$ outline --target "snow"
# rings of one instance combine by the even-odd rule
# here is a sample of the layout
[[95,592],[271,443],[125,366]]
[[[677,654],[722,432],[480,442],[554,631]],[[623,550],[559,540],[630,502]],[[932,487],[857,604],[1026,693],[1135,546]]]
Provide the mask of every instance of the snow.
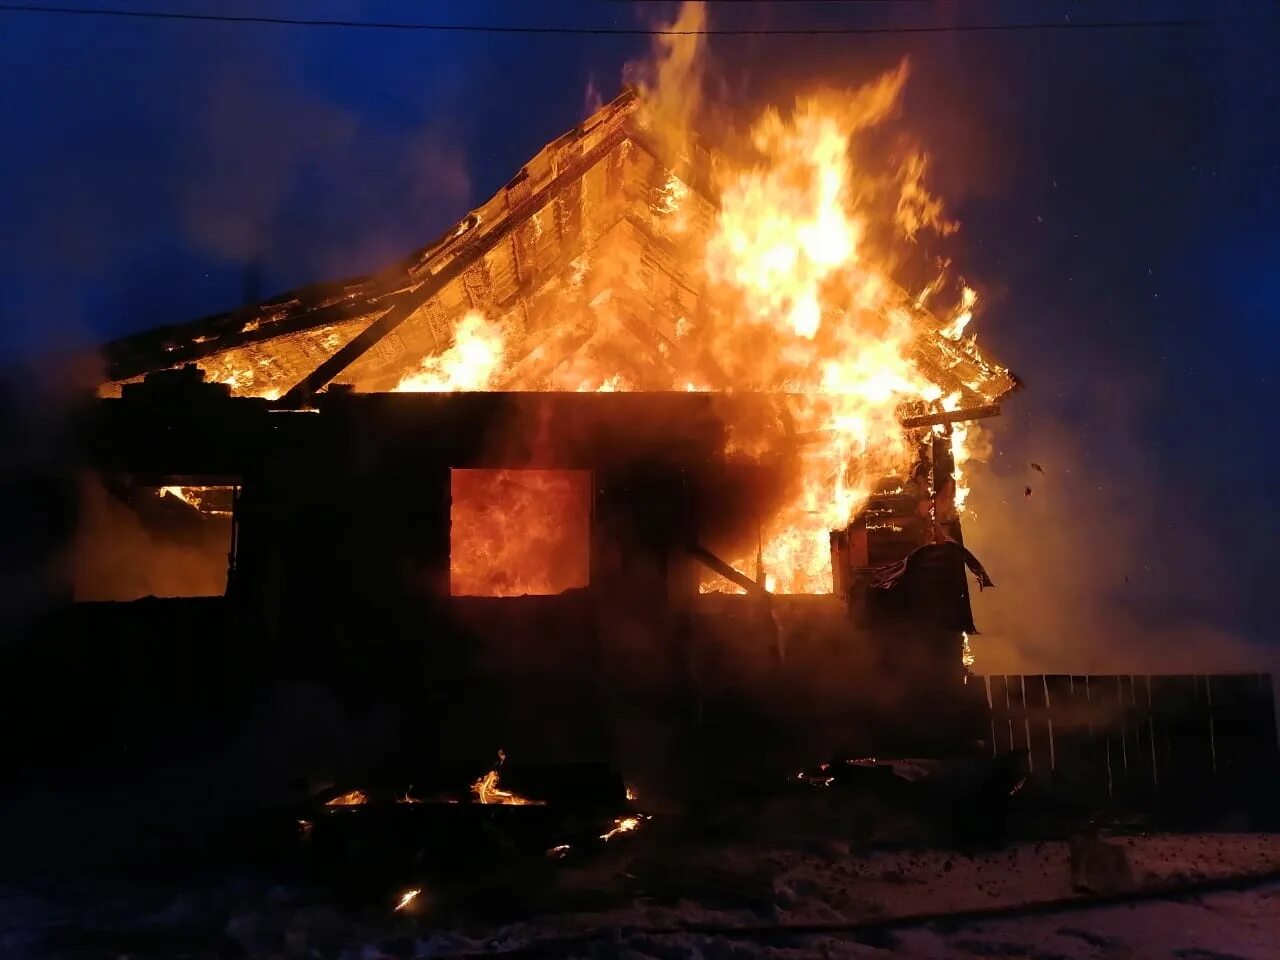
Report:
[[[1271,960],[1280,955],[1280,881],[1239,889],[967,921],[927,924],[910,920],[911,916],[1018,907],[1082,896],[1073,890],[1070,848],[1065,842],[1022,843],[972,856],[945,850],[854,851],[846,842],[831,839],[804,843],[636,844],[595,862],[559,871],[554,885],[559,892],[609,888],[624,873],[643,873],[643,863],[666,863],[676,896],[661,903],[619,895],[610,909],[542,915],[506,925],[438,928],[429,919],[378,908],[344,910],[266,877],[210,877],[188,881],[183,889],[109,877],[34,881],[0,890],[0,956],[19,960],[100,956],[302,958],[321,960],[400,960],[510,951],[541,943],[543,956],[615,957],[633,959],[833,957],[1022,958],[1029,960],[1100,960],[1124,957],[1170,957],[1179,960]],[[1280,834],[1197,834],[1111,837],[1107,842],[1124,848],[1133,882],[1141,889],[1280,871]],[[785,932],[794,926],[881,923],[902,920],[862,934],[854,930]],[[85,948],[89,941],[105,948],[99,954]]]

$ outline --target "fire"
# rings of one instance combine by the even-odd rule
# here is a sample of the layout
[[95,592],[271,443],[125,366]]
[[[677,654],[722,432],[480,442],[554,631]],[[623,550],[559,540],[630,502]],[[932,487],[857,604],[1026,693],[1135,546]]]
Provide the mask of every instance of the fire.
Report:
[[513,596],[554,594],[586,585],[589,579],[590,498],[588,474],[577,471],[520,470],[453,470],[451,476],[450,591],[453,596]]
[[472,785],[471,790],[474,800],[481,804],[504,805],[544,805],[539,801],[524,798],[499,786],[499,770],[505,759],[505,753],[500,749],[496,765]]
[[[921,336],[940,340],[960,366],[979,295],[963,284],[953,309],[936,320],[925,307],[947,297],[946,263],[911,297],[891,276],[902,252],[928,232],[943,236],[959,228],[926,184],[929,157],[910,149],[889,169],[873,164],[867,133],[896,114],[910,71],[906,60],[858,89],[817,93],[760,112],[748,130],[749,155],[717,154],[709,167],[714,200],[695,191],[692,180],[669,168],[649,191],[647,212],[671,243],[679,270],[701,293],[697,310],[686,305],[658,325],[661,337],[650,346],[664,360],[645,367],[642,378],[622,373],[610,360],[634,351],[634,331],[623,320],[629,268],[605,246],[581,252],[557,281],[567,309],[556,329],[529,343],[518,341],[519,311],[495,322],[472,310],[457,321],[452,346],[401,380],[397,390],[719,390],[784,394],[795,435],[810,439],[784,451],[774,437],[731,437],[727,456],[757,460],[784,457],[791,474],[790,495],[772,517],[762,517],[755,544],[727,561],[782,593],[831,593],[830,532],[848,526],[884,478],[905,477],[928,431],[909,434],[898,423],[904,405],[953,410],[963,401],[959,392],[947,397],[915,359]],[[458,507],[464,500],[455,484],[453,592],[492,595],[553,591],[523,573],[549,517],[534,508],[548,497],[510,487],[489,508]],[[641,66],[639,121],[677,167],[693,157],[692,121],[699,105],[706,6],[683,4],[676,26],[688,31],[659,37],[653,62]],[[972,428],[956,423],[948,428],[956,466],[956,508],[963,508]],[[737,586],[708,576],[701,588],[737,591]],[[537,216],[530,222],[536,235],[546,227]]]
[[480,312],[472,311],[465,314],[455,327],[453,344],[441,354],[429,356],[422,360],[418,370],[405,376],[395,388],[396,391],[429,392],[473,391],[490,389],[501,370],[505,351],[504,337],[500,326],[489,322]]
[[[751,132],[758,157],[752,165],[725,174],[717,223],[706,249],[706,270],[721,309],[715,358],[744,388],[800,394],[792,412],[797,431],[823,439],[801,450],[796,497],[765,525],[757,552],[730,562],[744,570],[757,558],[769,589],[790,593],[824,593],[832,590],[829,531],[847,526],[868,497],[873,482],[902,473],[913,457],[913,443],[897,423],[900,406],[910,401],[936,402],[942,391],[917,368],[911,350],[920,334],[920,306],[940,283],[934,280],[913,304],[905,298],[869,242],[869,213],[859,207],[873,179],[854,168],[851,158],[857,132],[882,121],[894,109],[907,75],[906,64],[842,100],[827,96],[802,99],[789,116],[767,109]],[[941,209],[932,198],[920,215],[905,219],[903,211],[923,203],[922,162],[913,158],[904,171],[897,218],[903,233],[912,236],[922,224],[941,225]],[[969,315],[976,298],[969,290],[961,302]],[[964,328],[959,314],[950,327]]]
[[947,324],[939,332],[948,339],[959,340],[973,316],[973,311],[977,301],[977,292],[966,286],[962,290],[960,305],[950,318]]
[[[724,559],[781,593],[831,593],[830,532],[848,527],[879,483],[907,474],[929,429],[908,432],[899,424],[903,407],[954,410],[975,396],[945,392],[917,360],[922,337],[981,399],[984,377],[994,368],[972,355],[969,329],[979,300],[974,288],[962,284],[948,312],[949,284],[945,262],[910,296],[893,279],[894,270],[927,233],[944,236],[959,228],[926,183],[930,157],[918,150],[898,151],[886,166],[870,133],[897,114],[910,71],[906,61],[857,89],[819,92],[759,112],[741,139],[747,152],[721,152],[696,170],[692,121],[699,108],[705,6],[683,4],[675,33],[658,37],[655,60],[644,68],[635,119],[664,151],[667,167],[649,184],[639,212],[666,243],[662,255],[672,261],[664,305],[646,295],[659,288],[637,273],[628,234],[587,237],[537,293],[557,299],[551,327],[513,300],[463,312],[453,325],[451,344],[399,379],[397,391],[536,390],[650,390],[756,392],[784,396],[795,444],[772,437],[732,436],[726,456],[781,464],[789,475],[789,494],[773,516],[762,517],[753,543],[734,545]],[[508,596],[557,592],[588,583],[587,552],[569,544],[587,544],[589,510],[566,506],[579,495],[562,475],[544,471],[454,471],[450,591],[455,595]],[[967,493],[963,467],[973,454],[976,428],[959,423],[937,430],[951,439],[956,469],[956,508],[962,510]],[[277,385],[269,368],[216,371],[237,379],[237,392]],[[530,243],[537,248],[557,226],[545,208],[527,221]],[[702,590],[739,588],[709,577]]]
[[354,789],[327,801],[326,806],[331,807],[339,807],[358,806],[363,805],[368,802],[367,796],[361,789]]
[[408,907],[421,895],[421,888],[412,888],[404,892],[400,897],[393,911],[398,912],[402,911]]

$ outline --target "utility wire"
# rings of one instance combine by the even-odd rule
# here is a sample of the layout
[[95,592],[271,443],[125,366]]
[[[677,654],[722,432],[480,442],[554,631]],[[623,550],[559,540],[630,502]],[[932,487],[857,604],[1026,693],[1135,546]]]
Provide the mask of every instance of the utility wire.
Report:
[[1008,32],[1058,30],[1102,30],[1156,28],[1188,28],[1272,19],[1268,17],[1153,19],[1076,22],[1069,20],[1043,22],[875,27],[761,28],[713,28],[698,30],[683,30],[635,27],[581,27],[569,26],[464,24],[303,18],[141,10],[122,8],[95,8],[30,4],[0,3],[0,13],[22,13],[128,19],[362,29],[391,31],[614,36],[774,36],[880,35]]

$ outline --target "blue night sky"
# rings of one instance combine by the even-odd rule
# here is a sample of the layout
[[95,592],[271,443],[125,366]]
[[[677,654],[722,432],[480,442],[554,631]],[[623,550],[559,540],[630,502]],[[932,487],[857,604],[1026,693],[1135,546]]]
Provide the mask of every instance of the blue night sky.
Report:
[[[1273,415],[1280,259],[1280,24],[1265,3],[1126,3],[1125,19],[1252,14],[1255,19],[1182,28],[782,38],[712,37],[713,85],[744,109],[818,82],[851,86],[907,55],[913,60],[905,120],[934,156],[933,181],[963,224],[952,254],[987,299],[976,326],[981,342],[1028,381],[995,429],[997,455],[978,479],[974,541],[1001,589],[976,612],[1028,657],[1087,632],[1173,633],[1254,643],[1273,639],[1268,557],[1280,533]],[[261,263],[263,294],[374,269],[427,242],[506,181],[540,146],[580,120],[592,88],[607,100],[617,92],[623,63],[645,54],[645,37],[458,34],[123,20],[0,13],[0,224],[0,354],[17,361],[237,306],[247,262]],[[405,0],[217,2],[131,0],[130,7],[360,19],[638,26],[669,12],[668,4],[619,2],[449,5]],[[1111,4],[976,2],[712,4],[711,26],[939,25],[1120,17]],[[1046,476],[1026,472],[1031,459],[1045,464]],[[1041,621],[1049,640],[1028,640]]]

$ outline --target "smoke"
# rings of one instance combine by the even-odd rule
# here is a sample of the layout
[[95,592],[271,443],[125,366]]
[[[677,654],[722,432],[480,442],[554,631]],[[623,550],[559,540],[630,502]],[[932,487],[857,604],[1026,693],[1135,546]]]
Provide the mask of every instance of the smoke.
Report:
[[97,477],[85,474],[80,481],[80,515],[69,553],[68,571],[75,601],[128,600],[144,597],[216,596],[225,592],[231,535],[230,518],[203,516],[174,498],[160,498],[153,489],[137,488],[132,492],[140,501],[147,497],[157,502],[148,506],[170,508],[162,512],[158,510],[149,524],[138,511],[110,493]]
[[65,597],[65,581],[61,576],[67,547],[75,527],[77,494],[75,480],[79,453],[74,432],[78,404],[100,380],[101,367],[92,355],[69,354],[44,362],[0,371],[0,499],[5,513],[0,528],[0,647],[21,636],[34,619]]
[[624,81],[639,87],[643,100],[643,122],[659,138],[670,156],[680,157],[686,153],[690,131],[702,105],[702,90],[705,55],[705,37],[702,33],[707,23],[705,2],[682,3],[676,18],[660,28],[682,33],[656,35],[650,59],[629,63],[624,69]]
[[[368,51],[318,37],[295,43],[276,32],[230,33],[222,31],[80,25],[37,34],[37,19],[16,21],[4,79],[27,86],[31,96],[6,99],[4,119],[13,147],[0,156],[0,218],[15,227],[0,235],[0,263],[8,269],[0,293],[0,346],[29,353],[48,350],[50,342],[75,336],[90,343],[235,307],[243,295],[246,268],[261,271],[263,294],[379,269],[402,257],[467,210],[471,197],[464,122],[469,76],[457,67],[469,55],[450,48],[416,56],[394,77],[370,68]],[[81,76],[58,66],[77,63],[95,74],[93,97],[86,97]],[[113,50],[111,70],[93,69],[104,50]]]
[[1105,464],[1091,458],[1082,428],[1059,422],[1038,422],[1034,431],[1034,468],[1015,442],[989,464],[972,463],[965,469],[971,480],[970,515],[965,524],[966,543],[981,557],[998,586],[974,596],[975,621],[982,634],[972,639],[978,673],[1192,673],[1273,670],[1280,666],[1275,651],[1223,628],[1224,612],[1238,606],[1242,578],[1234,558],[1223,554],[1204,514],[1170,497],[1166,485],[1144,465],[1144,452],[1136,447]]
[[[183,144],[180,214],[182,234],[197,252],[229,262],[262,265],[272,286],[348,276],[386,266],[465,210],[472,184],[460,139],[449,134],[447,117],[437,114],[417,128],[395,131],[337,101],[295,89],[273,64],[252,58],[215,70],[200,95],[200,124],[193,126]],[[287,250],[287,261],[276,250]]]

